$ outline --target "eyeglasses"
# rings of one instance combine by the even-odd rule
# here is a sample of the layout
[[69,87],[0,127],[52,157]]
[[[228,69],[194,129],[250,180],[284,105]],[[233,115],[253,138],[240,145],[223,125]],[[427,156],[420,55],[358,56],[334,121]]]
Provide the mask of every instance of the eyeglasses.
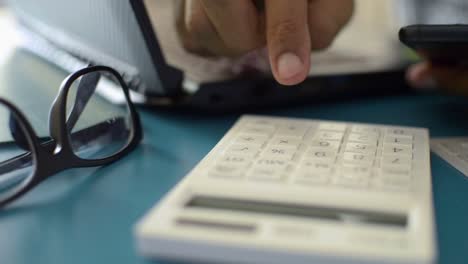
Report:
[[[68,76],[63,82],[56,98],[51,107],[49,118],[50,137],[38,137],[22,112],[7,100],[0,98],[0,208],[17,199],[42,182],[58,172],[71,168],[99,166],[111,163],[123,157],[135,148],[142,139],[142,131],[139,116],[130,100],[128,88],[119,73],[111,68],[103,66],[92,66],[78,71]],[[103,107],[111,105],[99,95],[103,92],[108,91],[109,87],[119,87],[111,92],[115,95],[125,99],[125,104],[121,106]]]

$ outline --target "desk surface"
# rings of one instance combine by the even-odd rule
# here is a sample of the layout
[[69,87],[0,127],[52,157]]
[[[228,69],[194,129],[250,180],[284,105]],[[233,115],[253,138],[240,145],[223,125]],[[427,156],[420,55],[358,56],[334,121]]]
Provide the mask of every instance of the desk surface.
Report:
[[[18,264],[25,263],[115,263],[150,263],[135,254],[132,228],[136,221],[168,191],[211,149],[241,114],[207,116],[190,113],[175,113],[140,109],[146,138],[137,150],[117,163],[102,168],[71,170],[60,174],[44,183],[8,209],[0,211],[0,263]],[[435,95],[408,95],[395,97],[358,99],[341,102],[265,110],[253,114],[404,125],[429,127],[433,136],[459,136],[468,135],[468,124],[465,120],[468,113],[468,99]],[[436,156],[432,154],[432,167],[440,259],[440,263],[466,263],[468,256],[468,179],[456,170]],[[0,71],[1,96],[15,97],[20,107],[30,107],[24,103],[24,96],[31,96],[33,84],[52,89],[56,87],[65,74],[57,69],[51,69],[46,72],[33,72],[31,68],[41,66],[42,62],[36,59],[26,58],[24,54],[16,52]],[[36,117],[47,118],[48,104],[51,100],[48,91],[37,97],[44,105]],[[40,124],[36,124],[36,129],[42,129]],[[27,86],[27,91],[21,92]]]

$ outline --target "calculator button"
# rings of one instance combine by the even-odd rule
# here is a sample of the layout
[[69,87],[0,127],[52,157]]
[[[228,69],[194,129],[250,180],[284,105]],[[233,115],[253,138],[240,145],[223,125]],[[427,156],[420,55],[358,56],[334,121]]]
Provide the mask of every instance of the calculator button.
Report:
[[345,132],[347,127],[347,125],[346,124],[330,122],[323,122],[322,124],[321,122],[318,129],[320,130],[324,130],[340,132]]
[[385,144],[404,145],[412,147],[413,143],[412,139],[408,137],[395,136],[391,136],[387,135],[386,137],[385,135],[384,142]]
[[234,178],[239,179],[243,177],[245,173],[245,168],[239,166],[227,165],[215,165],[208,173],[209,177],[222,178]]
[[309,127],[305,126],[293,124],[289,124],[291,125],[285,125],[279,128],[276,134],[276,135],[280,136],[284,136],[297,138],[302,139],[307,132]]
[[269,159],[261,158],[254,163],[253,168],[256,169],[275,169],[279,171],[285,171],[289,164],[287,160],[281,159]]
[[275,137],[274,139],[270,141],[269,145],[271,146],[275,146],[287,148],[292,148],[297,149],[301,143],[302,142],[300,139],[291,137]]
[[360,125],[355,125],[351,128],[351,132],[354,133],[371,134],[375,135],[373,136],[378,136],[380,133],[380,129],[379,127]]
[[410,130],[399,128],[388,128],[386,132],[387,135],[394,136],[405,137],[413,139],[413,134]]
[[343,155],[343,162],[353,164],[366,165],[370,166],[373,164],[374,160],[374,156],[372,155],[361,154],[357,153],[349,152],[345,152]]
[[374,146],[376,146],[378,141],[378,136],[375,134],[357,133],[350,133],[348,137],[348,142],[353,142],[362,143]]
[[333,163],[329,162],[311,159],[306,159],[301,162],[299,166],[298,171],[309,172],[314,171],[312,172],[316,172],[320,174],[331,174],[333,167]]
[[251,180],[258,181],[265,181],[274,182],[283,180],[284,176],[283,172],[272,168],[268,169],[269,168],[254,168],[249,172],[247,177]]
[[350,142],[346,144],[345,152],[351,152],[369,155],[375,155],[376,151],[376,147],[373,145],[366,144],[364,143]]
[[367,178],[371,176],[372,169],[370,168],[372,167],[365,166],[353,165],[345,164],[344,166],[340,168],[340,173],[343,175],[355,175],[365,177]]
[[408,170],[411,169],[412,165],[412,161],[411,159],[407,157],[393,156],[385,156],[383,157],[382,158],[381,165],[382,167],[393,168],[403,168]]
[[344,137],[344,133],[340,132],[327,131],[323,131],[319,130],[315,135],[315,139],[321,141],[321,140],[332,141],[342,141],[343,137]]
[[411,135],[406,135],[390,134],[386,134],[385,137],[387,138],[396,137],[400,139],[405,139],[409,141],[413,142],[414,137]]
[[317,150],[311,149],[306,155],[308,159],[309,159],[332,162],[333,163],[336,159],[337,154],[336,153],[335,151]]
[[223,156],[218,160],[218,164],[228,166],[248,167],[250,164],[251,163],[250,159],[249,159],[245,157],[232,155],[226,155],[224,156]]
[[383,153],[383,155],[394,155],[407,157],[412,158],[413,152],[412,147],[400,145],[386,144],[384,144]]
[[310,143],[310,145],[311,149],[318,150],[330,149],[335,151],[339,151],[338,150],[340,146],[340,142],[327,140],[315,140]]
[[275,128],[274,126],[266,125],[249,125],[251,126],[247,126],[241,130],[241,133],[244,134],[258,135],[268,137],[275,132]]
[[262,157],[266,157],[270,158],[288,160],[292,160],[296,152],[296,150],[291,148],[285,147],[278,147],[274,146],[272,147],[268,147],[263,151],[262,156]]
[[257,155],[259,151],[259,149],[260,148],[249,145],[238,144],[234,144],[226,150],[226,154],[230,154],[240,156],[253,157]]
[[269,137],[257,135],[251,135],[245,134],[247,135],[241,135],[236,138],[234,142],[238,144],[252,145],[256,145],[261,146],[265,144]]

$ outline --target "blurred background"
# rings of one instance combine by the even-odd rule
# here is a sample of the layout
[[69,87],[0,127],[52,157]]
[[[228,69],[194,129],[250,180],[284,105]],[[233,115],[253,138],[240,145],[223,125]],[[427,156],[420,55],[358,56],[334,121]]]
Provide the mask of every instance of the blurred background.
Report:
[[[91,0],[83,0],[79,2],[71,0],[11,0],[10,2],[23,22],[28,19],[30,28],[41,33],[33,35],[47,36],[47,41],[36,41],[34,36],[25,46],[31,49],[42,49],[34,53],[65,69],[70,70],[62,65],[68,63],[69,59],[60,60],[63,54],[58,56],[56,50],[71,52],[78,58],[84,58],[97,64],[110,65],[122,72],[132,73],[126,76],[145,75],[145,86],[158,86],[153,65],[134,63],[150,59],[149,50],[140,48],[139,44],[146,45],[142,37],[134,38],[139,29],[129,26],[132,14],[126,17],[130,11],[118,7],[123,4],[129,6],[127,0],[102,0],[98,2]],[[355,74],[403,72],[405,68],[415,57],[398,42],[398,30],[402,26],[414,23],[461,23],[467,20],[468,1],[454,0],[355,0],[356,5],[355,13],[350,22],[342,31],[329,49],[312,53],[312,67],[309,75],[331,77]],[[256,61],[257,70],[267,75],[271,75],[266,54],[259,51],[262,56],[257,56],[252,59],[248,56],[234,59],[224,58],[205,58],[186,52],[179,41],[175,27],[175,0],[143,0],[167,62],[184,72],[184,88],[194,87],[191,91],[196,91],[199,83],[228,80],[237,77],[244,67],[241,67],[250,61]],[[0,45],[4,55],[17,37],[12,14],[2,8],[0,15],[2,38]],[[42,42],[50,42],[59,48],[39,47]],[[70,8],[79,10],[81,6],[84,13],[76,12],[69,12]],[[362,86],[348,84],[344,90],[354,90],[349,88]],[[9,57],[1,56],[0,63]],[[335,96],[337,92],[330,92],[330,96]]]

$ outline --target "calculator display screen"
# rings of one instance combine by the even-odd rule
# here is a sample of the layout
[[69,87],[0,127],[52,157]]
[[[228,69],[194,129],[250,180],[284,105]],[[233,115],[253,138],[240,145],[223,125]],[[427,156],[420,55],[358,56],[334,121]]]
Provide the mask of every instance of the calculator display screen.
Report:
[[196,196],[187,203],[185,207],[192,208],[199,208],[221,210],[270,215],[295,217],[326,220],[354,224],[372,224],[396,227],[405,228],[407,225],[407,216],[403,214],[382,212],[371,211],[341,208],[337,208],[287,203],[267,202],[263,201],[245,200],[215,197],[201,196]]

